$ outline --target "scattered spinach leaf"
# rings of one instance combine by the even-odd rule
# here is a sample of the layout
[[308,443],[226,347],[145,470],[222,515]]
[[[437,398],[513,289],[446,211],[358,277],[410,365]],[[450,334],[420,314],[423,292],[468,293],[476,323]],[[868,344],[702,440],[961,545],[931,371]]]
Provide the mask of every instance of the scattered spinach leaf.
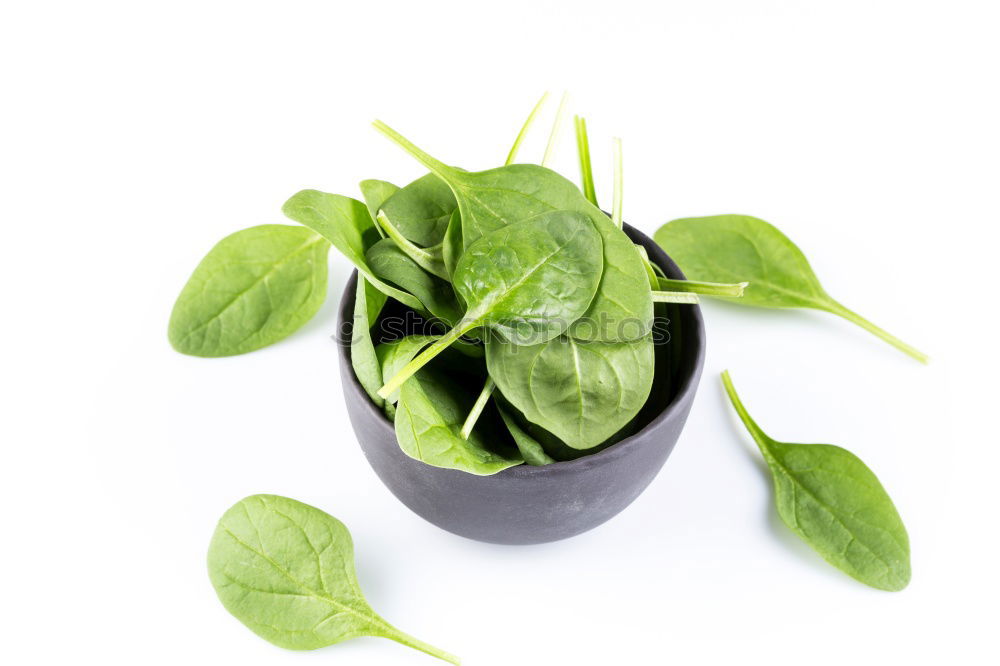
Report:
[[285,338],[303,325],[316,314],[325,299],[327,286],[327,259],[330,243],[310,229],[285,225],[261,225],[234,233],[220,241],[201,261],[182,290],[173,308],[168,329],[168,339],[176,351],[195,356],[214,357],[236,355],[256,350]]
[[784,523],[830,563],[861,582],[882,590],[897,591],[906,587],[911,577],[909,540],[906,530],[892,501],[872,471],[852,453],[837,446],[822,444],[799,444],[778,442],[766,435],[749,415],[737,394],[728,373],[724,371],[722,378],[727,393],[738,415],[756,442],[772,474],[777,510]]
[[312,650],[360,636],[384,637],[454,664],[460,664],[459,658],[398,630],[373,611],[365,599],[356,579],[352,539],[346,527],[335,518],[316,508],[288,498],[274,495],[253,495],[238,502],[223,515],[212,538],[207,559],[210,579],[220,600],[227,610],[256,634],[280,647],[299,650]]
[[760,219],[743,215],[720,215],[708,217],[678,219],[663,225],[653,237],[693,280],[727,283],[750,280],[742,298],[734,302],[746,305],[775,308],[812,308],[836,314],[860,326],[919,361],[926,363],[929,359],[926,355],[846,308],[826,293],[801,250],[786,236],[775,227]]

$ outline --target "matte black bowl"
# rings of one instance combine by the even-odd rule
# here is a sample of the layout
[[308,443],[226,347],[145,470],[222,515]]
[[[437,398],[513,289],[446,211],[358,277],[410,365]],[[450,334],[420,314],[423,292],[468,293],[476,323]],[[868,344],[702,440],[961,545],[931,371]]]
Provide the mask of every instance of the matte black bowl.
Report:
[[[655,394],[647,406],[646,423],[638,432],[601,451],[574,460],[541,466],[520,465],[487,477],[431,466],[405,455],[396,441],[394,426],[370,400],[353,373],[348,336],[339,335],[341,377],[349,417],[366,458],[380,479],[403,504],[425,519],[443,529],[475,540],[504,544],[539,544],[578,535],[607,521],[634,501],[658,473],[677,442],[690,410],[703,367],[705,350],[704,322],[698,306],[683,305],[678,307],[679,319],[671,324],[681,328],[671,334],[680,344],[679,370],[662,405],[655,404]],[[624,229],[631,239],[645,247],[650,257],[670,278],[684,278],[678,266],[648,237],[626,224]],[[357,277],[356,271],[345,288],[339,311],[338,331],[348,331],[353,315]]]

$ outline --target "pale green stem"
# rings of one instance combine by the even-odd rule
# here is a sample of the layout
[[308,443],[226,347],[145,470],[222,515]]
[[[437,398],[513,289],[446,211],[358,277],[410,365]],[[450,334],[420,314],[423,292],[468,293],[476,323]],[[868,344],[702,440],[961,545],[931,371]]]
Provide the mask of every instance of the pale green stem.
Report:
[[406,646],[420,651],[432,656],[456,665],[457,666],[461,664],[460,658],[454,655],[429,644],[414,637],[388,624],[389,629],[386,633],[386,637]]
[[749,284],[748,282],[734,283],[729,284],[708,282],[670,279],[662,277],[658,279],[659,288],[668,291],[683,291],[712,296],[742,297],[745,289]]
[[615,225],[620,229],[623,225],[622,209],[623,201],[623,170],[622,143],[620,138],[613,138],[614,156],[614,186],[613,197],[612,220]]
[[652,291],[652,298],[653,302],[687,304],[697,304],[700,302],[698,294],[689,292],[663,291]]
[[564,118],[566,106],[568,101],[568,93],[564,92],[561,98],[560,102],[544,154],[541,163],[542,166],[548,166],[553,155],[554,151]]
[[510,150],[506,160],[505,165],[509,165],[513,163],[519,150],[520,146],[530,127],[533,123],[537,116],[549,97],[549,93],[545,92],[535,105],[522,126]]
[[721,374],[724,387],[733,406],[739,417],[760,447],[761,451],[765,456],[769,455],[767,449],[770,439],[756,423],[748,413],[738,395],[731,380],[728,369]]
[[377,392],[383,399],[387,399],[407,380],[428,362],[457,340],[465,333],[477,325],[477,320],[464,320],[444,335],[436,340],[413,359],[396,374],[385,383]]
[[485,384],[475,403],[471,409],[462,427],[460,432],[462,439],[467,440],[486,405],[491,395],[495,388],[495,383],[492,377],[487,377]]
[[925,364],[929,362],[929,356],[906,343],[854,312],[832,299],[822,307],[829,312],[840,316],[872,333],[918,361]]
[[406,254],[425,270],[445,280],[450,280],[442,258],[425,248],[419,247],[403,236],[381,209],[376,216],[379,228],[383,229],[390,239]]
[[574,121],[576,133],[576,137],[581,173],[581,179],[585,196],[593,205],[598,206],[593,177],[591,159],[589,148],[589,141],[587,132],[585,119],[579,116],[575,116]]
[[456,170],[434,158],[408,140],[400,134],[383,122],[379,120],[375,120],[372,124],[379,131],[399,145],[408,153],[419,161],[430,170],[440,176],[455,174]]

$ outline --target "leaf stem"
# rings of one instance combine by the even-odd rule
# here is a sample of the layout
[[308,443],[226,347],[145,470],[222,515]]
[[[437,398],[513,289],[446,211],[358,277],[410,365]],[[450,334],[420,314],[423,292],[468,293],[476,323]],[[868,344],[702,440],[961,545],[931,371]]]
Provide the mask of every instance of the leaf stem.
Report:
[[674,291],[658,291],[654,290],[652,293],[652,299],[654,302],[687,304],[698,304],[700,300],[697,293]]
[[734,283],[720,283],[672,279],[659,277],[658,282],[660,289],[670,291],[682,291],[711,296],[743,297],[744,289],[750,284],[748,282]]
[[594,183],[588,137],[585,119],[579,116],[575,116],[574,120],[578,153],[580,165],[584,196],[597,207],[598,205]]
[[728,370],[724,370],[721,374],[722,381],[726,392],[737,414],[757,443],[762,453],[765,457],[769,457],[769,452],[767,448],[771,440],[756,423],[746,410],[735,389]]
[[457,340],[465,333],[477,325],[477,319],[463,319],[461,322],[426,348],[391,378],[378,390],[377,394],[386,399],[402,386],[402,384],[437,355]]
[[509,165],[513,163],[519,150],[520,146],[530,127],[533,123],[549,97],[549,92],[545,92],[535,105],[522,126],[508,154],[505,165]]
[[829,303],[825,305],[823,309],[842,317],[870,332],[920,362],[925,364],[929,362],[929,356],[906,343],[836,301],[830,299]]
[[481,392],[469,413],[461,429],[460,434],[463,440],[467,440],[486,405],[496,385],[492,377],[488,377]]
[[400,146],[408,153],[436,174],[443,177],[455,173],[455,169],[445,164],[434,158],[411,142],[386,124],[380,120],[374,120],[372,124],[377,130]]
[[380,210],[376,215],[377,224],[400,249],[422,268],[436,276],[450,282],[450,277],[447,272],[440,254],[431,253],[428,248],[419,247],[408,239],[393,225],[384,212]]
[[564,92],[561,98],[546,147],[541,164],[543,166],[547,166],[553,156],[556,142],[564,119],[566,106],[568,101],[568,92]]
[[456,665],[457,666],[461,664],[460,658],[454,655],[418,639],[398,629],[393,626],[389,625],[390,629],[385,636],[399,643]]
[[614,184],[613,197],[612,220],[617,228],[622,228],[623,224],[622,210],[623,198],[623,168],[622,145],[621,139],[617,137],[613,139],[614,165]]

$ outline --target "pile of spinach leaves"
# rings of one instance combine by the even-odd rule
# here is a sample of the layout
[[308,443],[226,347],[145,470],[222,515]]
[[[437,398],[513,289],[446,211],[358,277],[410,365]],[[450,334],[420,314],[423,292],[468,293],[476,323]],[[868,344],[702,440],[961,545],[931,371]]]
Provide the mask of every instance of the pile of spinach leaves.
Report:
[[[401,451],[429,465],[487,476],[519,464],[547,465],[598,452],[634,432],[653,398],[667,403],[681,347],[677,340],[665,351],[654,341],[658,321],[677,322],[679,309],[707,295],[758,307],[821,309],[852,321],[924,363],[928,357],[829,297],[795,243],[762,219],[736,215],[678,219],[663,226],[654,237],[692,280],[670,280],[622,230],[622,145],[615,139],[614,198],[610,215],[597,206],[585,120],[576,117],[575,130],[582,183],[580,187],[547,167],[566,105],[561,103],[541,164],[515,163],[522,142],[546,97],[531,110],[502,166],[474,172],[439,161],[379,120],[374,126],[429,171],[403,187],[379,179],[360,182],[362,199],[305,189],[284,203],[283,213],[301,226],[263,225],[225,237],[201,262],[177,299],[169,325],[169,341],[179,352],[208,358],[253,352],[291,334],[316,314],[326,297],[328,248],[336,247],[359,271],[349,349],[354,372],[373,403],[393,422]],[[772,472],[779,514],[790,527],[834,565],[868,585],[887,590],[902,590],[910,579],[908,536],[893,503],[873,473],[858,459],[840,447],[781,443],[769,438],[750,417],[725,374],[726,390]],[[449,660],[449,656],[396,631],[358,601],[359,632],[385,635]],[[229,557],[218,557],[220,596],[259,633],[253,614],[226,596]],[[415,316],[389,332],[385,321],[403,314]],[[318,613],[337,601],[315,593]],[[217,536],[218,553],[232,547],[226,536]],[[315,644],[340,641],[338,629]],[[294,648],[283,636],[266,636]]]

